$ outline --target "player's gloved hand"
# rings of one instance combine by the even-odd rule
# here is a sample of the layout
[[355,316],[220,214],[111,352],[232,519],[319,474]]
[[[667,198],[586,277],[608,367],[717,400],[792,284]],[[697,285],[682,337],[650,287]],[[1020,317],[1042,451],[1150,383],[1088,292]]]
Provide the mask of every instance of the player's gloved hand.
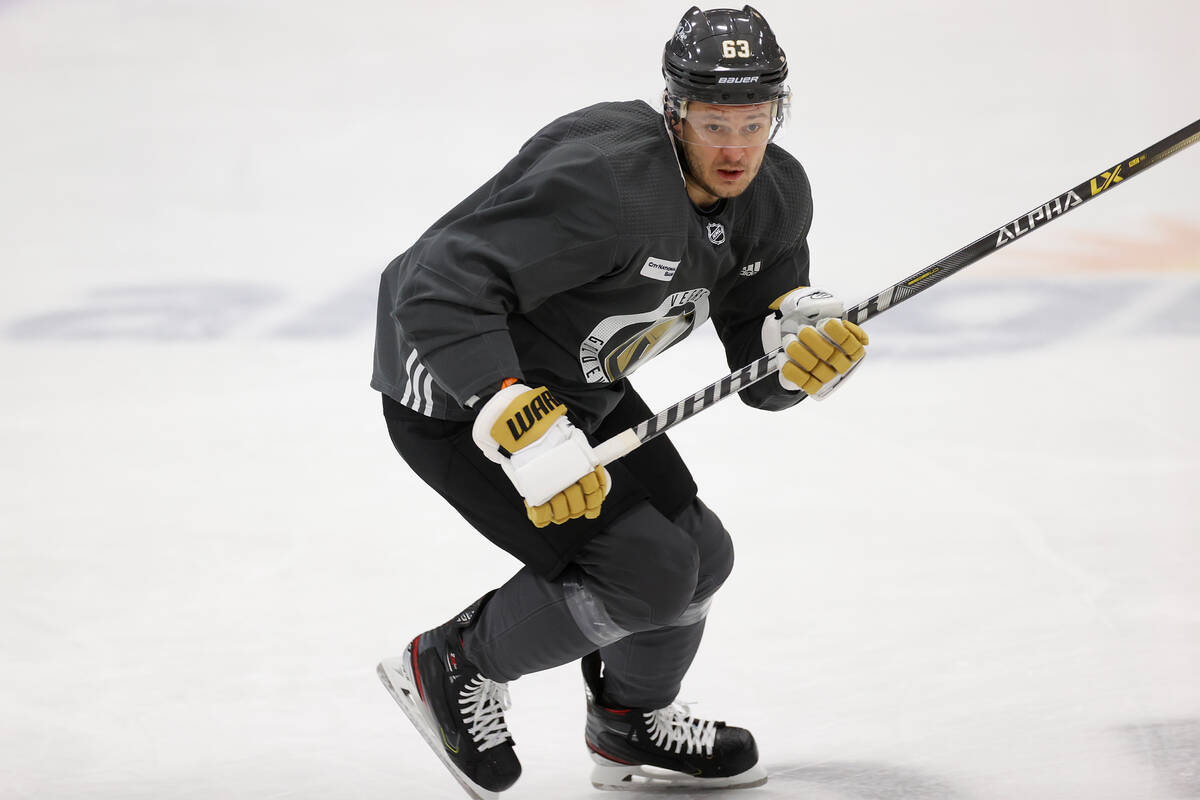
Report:
[[581,517],[594,518],[598,516],[610,484],[607,470],[601,466],[584,434],[566,418],[567,409],[544,387],[533,388],[516,382],[502,389],[481,407],[472,429],[474,442],[489,459],[499,464],[525,501],[529,518],[537,528]]
[[840,319],[844,311],[843,303],[830,293],[808,287],[801,287],[784,295],[771,304],[772,314],[765,317],[762,329],[762,340],[765,353],[780,347],[785,348],[786,358],[778,374],[780,385],[792,391],[802,390],[819,400],[828,396],[864,359],[869,338],[858,324]]

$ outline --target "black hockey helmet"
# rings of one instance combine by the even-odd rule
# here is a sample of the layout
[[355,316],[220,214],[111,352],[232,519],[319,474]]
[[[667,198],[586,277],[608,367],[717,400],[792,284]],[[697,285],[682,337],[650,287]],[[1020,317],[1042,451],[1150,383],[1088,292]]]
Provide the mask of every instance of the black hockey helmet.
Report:
[[742,10],[722,9],[703,11],[694,6],[683,16],[674,34],[664,47],[663,70],[668,96],[716,104],[744,105],[786,98],[787,59],[767,21],[757,10],[746,4]]

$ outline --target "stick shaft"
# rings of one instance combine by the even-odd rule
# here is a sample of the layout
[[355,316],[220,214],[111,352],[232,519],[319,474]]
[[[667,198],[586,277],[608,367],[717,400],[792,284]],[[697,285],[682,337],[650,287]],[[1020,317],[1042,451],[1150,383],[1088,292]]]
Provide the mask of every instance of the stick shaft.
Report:
[[1175,153],[1200,140],[1200,119],[1142,151],[1040,205],[1031,211],[996,229],[924,269],[909,276],[847,311],[843,317],[860,324],[921,292],[999,249],[1056,219],[1073,209]]
[[[927,289],[975,262],[1055,220],[1071,210],[1200,140],[1200,119],[1178,131],[991,232],[846,311],[842,318],[862,323]],[[601,462],[607,464],[732,394],[776,372],[780,365],[781,349],[777,349],[601,444],[596,449]]]

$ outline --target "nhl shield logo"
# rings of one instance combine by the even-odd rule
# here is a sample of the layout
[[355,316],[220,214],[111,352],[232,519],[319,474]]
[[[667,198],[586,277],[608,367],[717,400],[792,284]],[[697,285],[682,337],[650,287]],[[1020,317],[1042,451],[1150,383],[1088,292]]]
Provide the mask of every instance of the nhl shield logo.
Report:
[[714,245],[720,245],[724,243],[726,239],[725,230],[723,224],[719,223],[708,223],[706,228],[708,239]]

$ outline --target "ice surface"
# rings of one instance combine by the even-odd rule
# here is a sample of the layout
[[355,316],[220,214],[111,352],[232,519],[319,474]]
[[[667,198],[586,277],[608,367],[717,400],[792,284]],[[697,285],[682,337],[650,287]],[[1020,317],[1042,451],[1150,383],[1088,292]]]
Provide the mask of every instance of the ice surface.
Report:
[[[598,100],[656,96],[658,51],[686,4],[616,2],[595,6],[394,3],[142,2],[0,2],[0,265],[0,554],[0,796],[6,798],[460,798],[460,792],[375,679],[374,664],[508,576],[516,563],[483,543],[406,470],[388,444],[369,377],[375,275],[427,225],[500,166],[531,132],[560,113]],[[872,360],[831,400],[770,416],[728,401],[679,427],[673,437],[738,544],[738,566],[714,605],[704,646],[680,698],[755,731],[772,780],[746,798],[1122,800],[1200,798],[1200,198],[1200,148],[1192,148],[872,323]],[[782,142],[807,165],[815,190],[814,280],[857,301],[1194,120],[1200,113],[1199,7],[1190,0],[925,3],[762,4],[790,54],[796,113]],[[590,798],[580,677],[571,665],[514,682],[511,721],[526,773],[506,798]],[[727,372],[713,335],[705,329],[636,375],[639,389],[660,408]]]

